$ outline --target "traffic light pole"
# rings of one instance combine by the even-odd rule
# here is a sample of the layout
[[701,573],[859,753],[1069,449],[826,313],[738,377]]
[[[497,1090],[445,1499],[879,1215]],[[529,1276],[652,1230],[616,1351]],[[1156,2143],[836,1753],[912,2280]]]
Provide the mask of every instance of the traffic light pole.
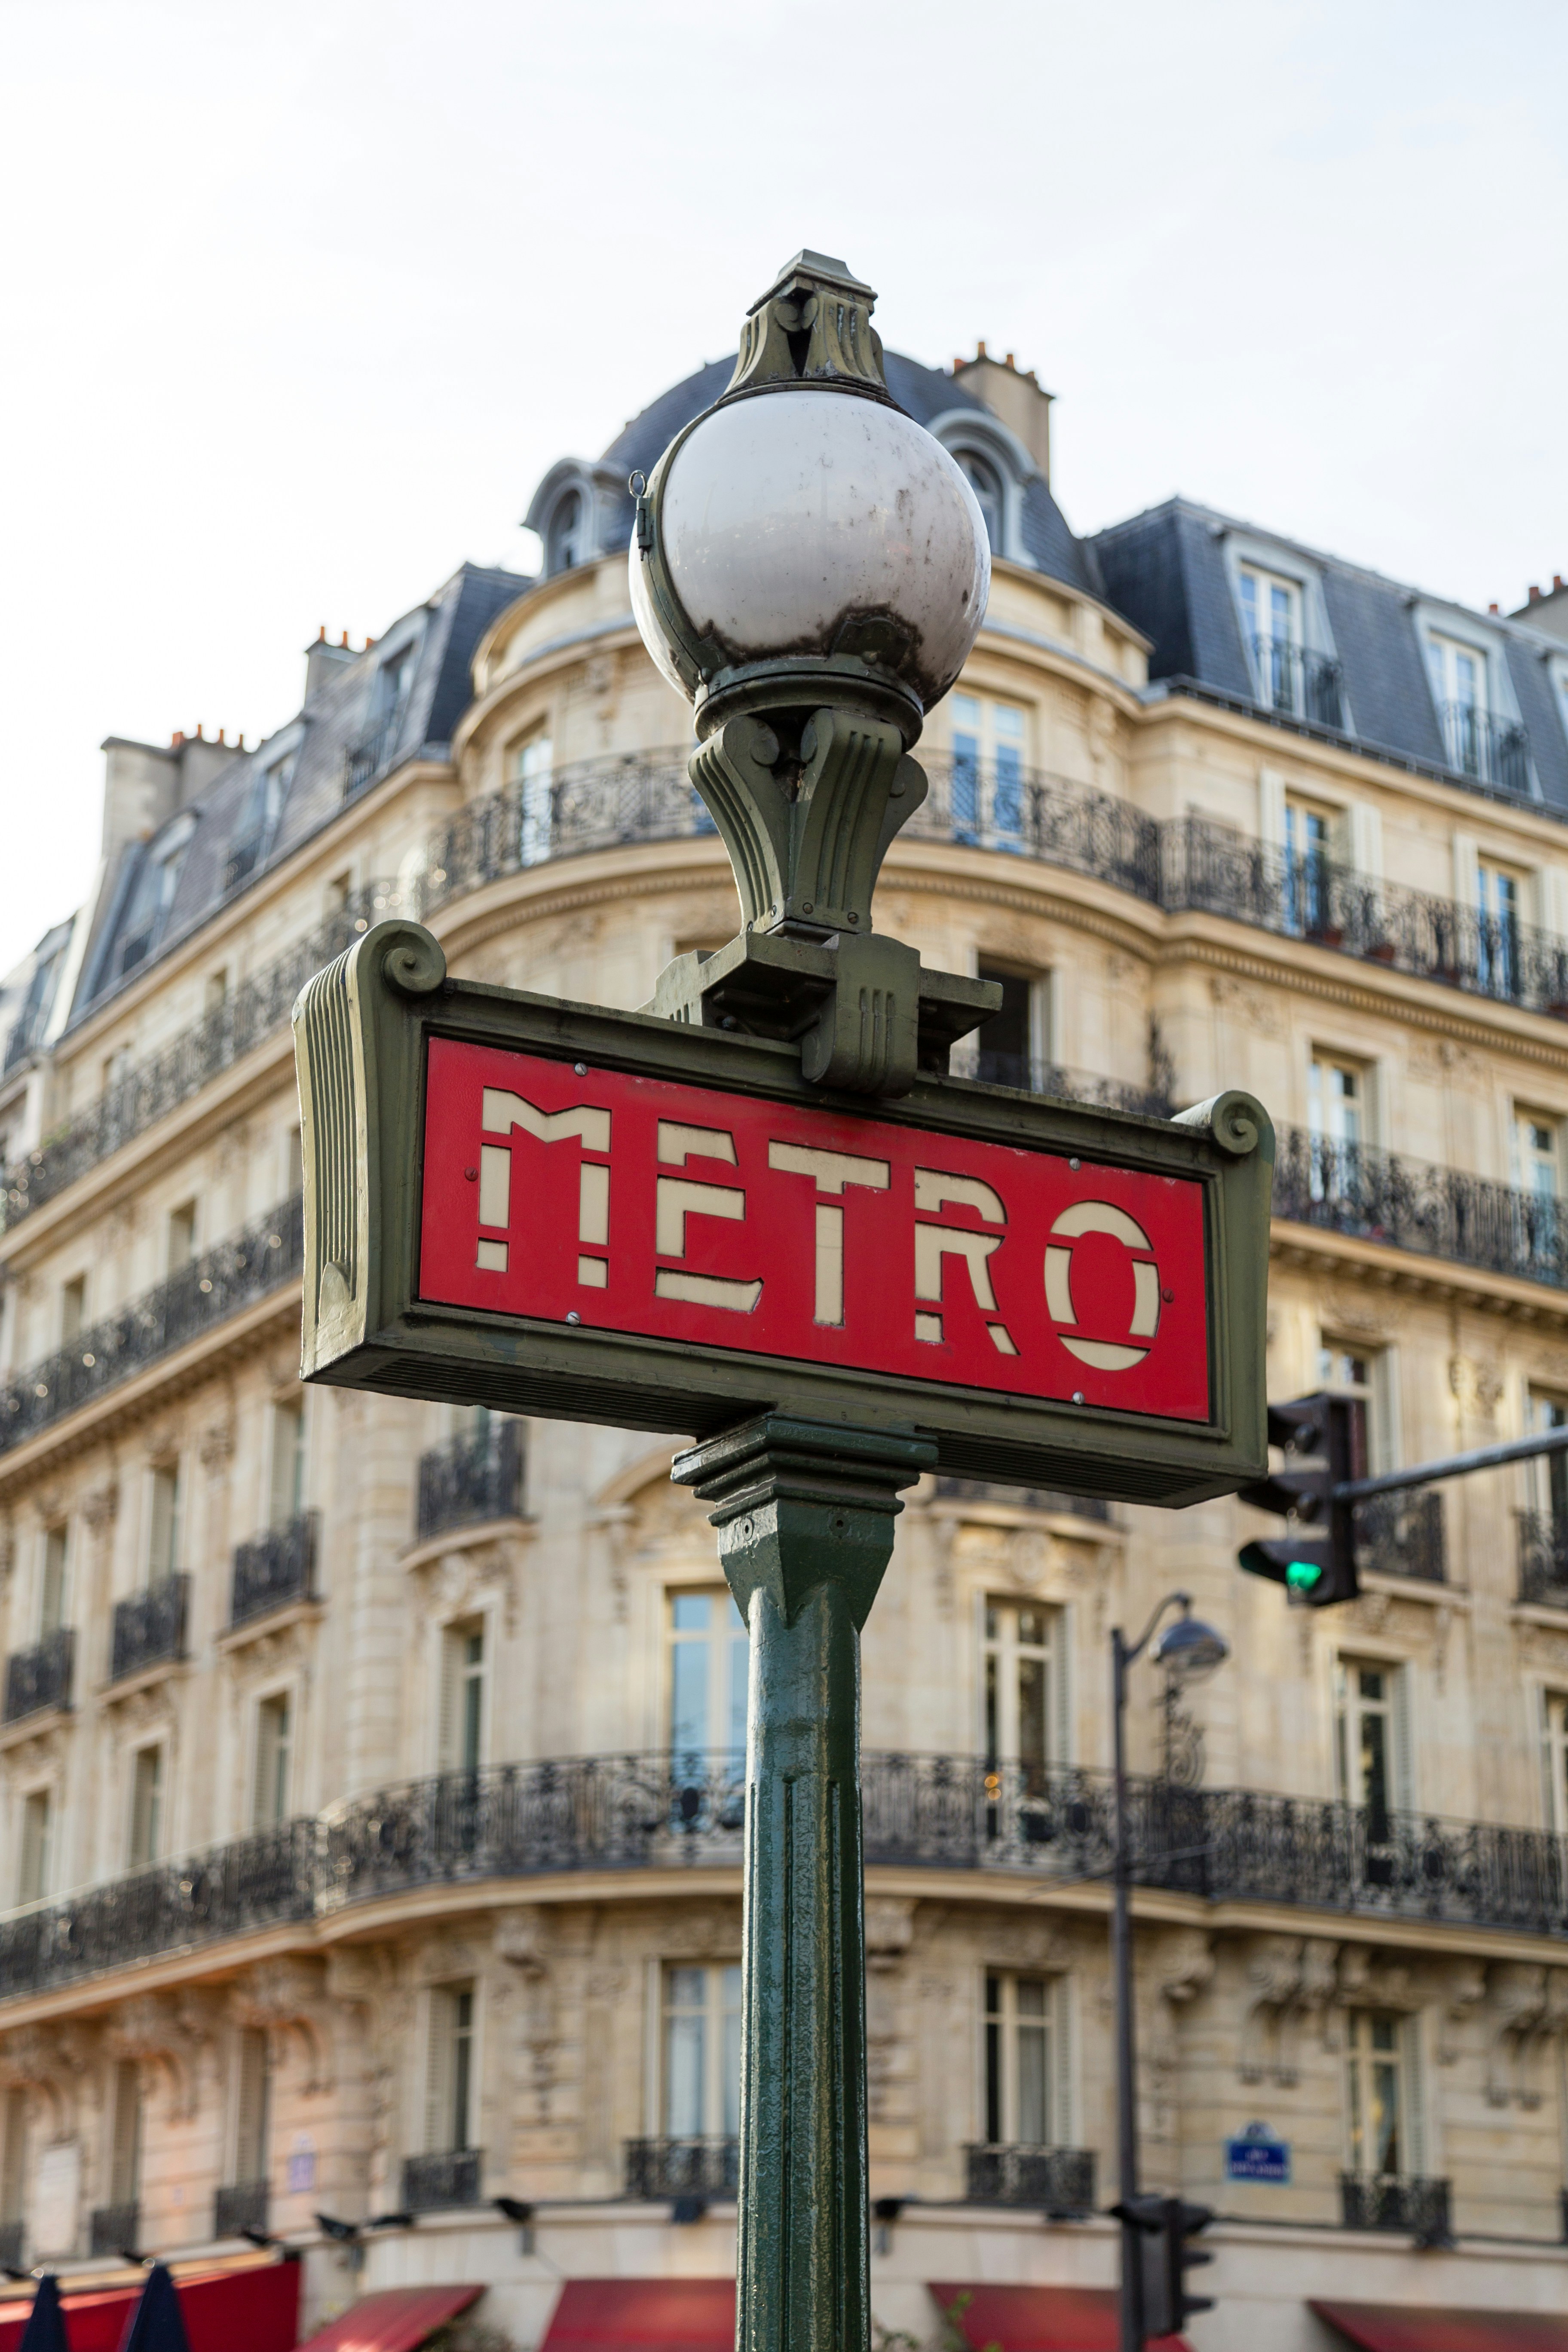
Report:
[[1112,1664],[1114,1823],[1112,1949],[1116,2032],[1119,2198],[1121,2208],[1120,2352],[1143,2352],[1141,2232],[1130,2216],[1138,2192],[1138,2170],[1135,2026],[1131,1969],[1130,1859],[1126,1805],[1125,1713],[1127,1669],[1143,1643],[1130,1650],[1119,1627],[1111,1634]]
[[1337,1503],[1350,1503],[1520,1461],[1568,1451],[1568,1426],[1532,1436],[1447,1457],[1405,1469],[1337,1485],[1331,1498]]

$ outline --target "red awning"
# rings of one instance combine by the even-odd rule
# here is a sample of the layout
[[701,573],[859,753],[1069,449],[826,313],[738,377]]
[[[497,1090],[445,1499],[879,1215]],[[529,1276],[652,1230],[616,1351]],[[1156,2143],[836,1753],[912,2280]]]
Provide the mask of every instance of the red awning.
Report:
[[735,2335],[735,2284],[731,2278],[608,2279],[571,2281],[563,2288],[540,2352],[732,2352]]
[[1342,2333],[1361,2352],[1568,2352],[1568,2316],[1553,2314],[1342,2303],[1312,2300],[1310,2310]]
[[[930,2293],[974,2352],[994,2346],[1002,2352],[1119,2352],[1119,2292],[1078,2286],[959,2284],[931,2284]],[[1188,2352],[1184,2338],[1177,2336],[1149,2339],[1152,2346],[1168,2347],[1168,2352]]]
[[[288,2261],[227,2270],[219,2273],[174,2275],[181,2312],[192,2352],[291,2352],[297,2335],[300,2264]],[[71,2352],[118,2352],[129,2315],[140,2295],[139,2284],[129,2284],[77,2292],[62,2289],[62,2303]],[[31,2311],[31,2296],[0,2302],[0,2352],[16,2352]]]
[[482,2284],[413,2286],[384,2290],[364,2296],[306,2341],[299,2352],[416,2352],[436,2330],[469,2307],[485,2290]]

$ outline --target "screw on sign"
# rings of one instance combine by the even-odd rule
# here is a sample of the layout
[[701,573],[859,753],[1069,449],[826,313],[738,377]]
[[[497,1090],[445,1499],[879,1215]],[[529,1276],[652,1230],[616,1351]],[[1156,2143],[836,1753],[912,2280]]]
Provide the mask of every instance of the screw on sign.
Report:
[[1057,1398],[1204,1424],[1210,1415],[1203,1182],[952,1136],[604,1068],[581,1075],[562,1062],[434,1037],[427,1066],[418,1295],[424,1301],[889,1374],[906,1383],[945,1382],[1006,1394]]

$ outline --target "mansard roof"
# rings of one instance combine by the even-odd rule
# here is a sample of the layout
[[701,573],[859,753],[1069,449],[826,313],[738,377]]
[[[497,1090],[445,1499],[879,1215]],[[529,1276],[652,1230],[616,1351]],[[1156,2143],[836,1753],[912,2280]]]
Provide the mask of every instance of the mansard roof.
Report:
[[[525,575],[465,564],[424,604],[412,609],[360,654],[333,662],[293,719],[249,752],[236,755],[206,786],[146,839],[128,843],[107,881],[104,905],[72,1008],[73,1022],[96,1008],[157,956],[172,948],[333,818],[348,800],[396,763],[425,751],[441,756],[472,693],[470,666],[476,644],[496,614],[531,584]],[[404,656],[411,652],[414,667],[405,692],[395,697],[390,684]]]
[[[1150,678],[1194,686],[1262,709],[1268,717],[1426,771],[1492,797],[1535,802],[1568,816],[1568,709],[1552,670],[1564,660],[1562,643],[1520,621],[1476,611],[1179,497],[1100,532],[1089,542],[1112,604],[1152,640]],[[1235,570],[1241,561],[1294,578],[1308,591],[1307,611],[1310,652],[1337,668],[1342,691],[1338,728],[1278,710],[1260,698],[1261,680],[1245,639]],[[1488,709],[1500,727],[1518,730],[1519,757],[1478,761],[1481,773],[1467,773],[1443,722],[1426,654],[1432,634],[1452,636],[1486,653],[1493,667]]]

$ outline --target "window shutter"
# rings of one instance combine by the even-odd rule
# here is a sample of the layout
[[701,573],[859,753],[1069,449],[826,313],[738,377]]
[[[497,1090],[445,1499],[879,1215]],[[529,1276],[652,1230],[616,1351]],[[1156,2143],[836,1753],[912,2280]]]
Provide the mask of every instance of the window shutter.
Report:
[[1541,927],[1557,939],[1568,938],[1568,870],[1556,866],[1548,866],[1540,870],[1537,879],[1537,898]]
[[21,2086],[13,2086],[5,2092],[4,2106],[4,2147],[0,2161],[0,2221],[14,2223],[24,2219],[26,2148],[26,2093]]
[[1472,909],[1478,906],[1479,898],[1479,847],[1477,837],[1457,830],[1453,836],[1452,846],[1455,900],[1462,907]]
[[1054,1980],[1051,2000],[1051,2072],[1052,2132],[1058,2146],[1077,2146],[1076,2052],[1075,1988],[1071,1977],[1064,1973]]
[[1283,773],[1271,768],[1262,767],[1258,774],[1258,826],[1260,841],[1267,846],[1279,848],[1283,843],[1285,835],[1286,787]]
[[1413,1671],[1406,1664],[1391,1670],[1394,1784],[1392,1797],[1394,1810],[1411,1813],[1416,1807],[1413,1727],[1414,1701]]
[[426,2150],[432,2152],[445,2150],[450,2143],[452,2089],[453,2029],[455,2006],[452,1995],[447,1988],[434,1988],[429,1998],[426,2109],[424,2133]]
[[284,1808],[280,1803],[279,1768],[288,1730],[288,1698],[274,1697],[261,1702],[258,1708],[252,1826],[258,1829],[275,1825],[283,1817]]
[[1347,846],[1349,861],[1357,871],[1373,879],[1382,879],[1384,866],[1382,813],[1375,805],[1355,803],[1347,811]]
[[236,2181],[254,2181],[267,2179],[268,2169],[268,2055],[266,2032],[257,2029],[245,2029],[240,2032],[236,2080]]
[[1416,2015],[1403,2020],[1400,2032],[1404,2104],[1403,2126],[1404,2129],[1403,2168],[1407,2176],[1428,2176],[1428,2142],[1425,2077],[1420,2017]]
[[269,1524],[275,1528],[288,1525],[298,1514],[301,1502],[303,1440],[302,1410],[290,1405],[275,1407],[273,1415],[269,1514]]
[[1390,1346],[1378,1352],[1372,1362],[1372,1382],[1369,1475],[1378,1475],[1398,1466],[1402,1451],[1400,1423],[1401,1401],[1397,1351]]
[[110,2204],[131,2205],[138,2200],[140,2185],[141,2121],[141,2090],[137,2061],[120,2061],[115,2069],[113,2097],[113,2124],[110,2168]]
[[1067,1766],[1073,1761],[1076,1750],[1073,1698],[1072,1652],[1075,1613],[1068,1606],[1052,1612],[1050,1668],[1048,1760],[1055,1765]]
[[437,1769],[444,1771],[453,1769],[458,1759],[462,1657],[462,1636],[450,1628],[442,1633],[437,1738]]

